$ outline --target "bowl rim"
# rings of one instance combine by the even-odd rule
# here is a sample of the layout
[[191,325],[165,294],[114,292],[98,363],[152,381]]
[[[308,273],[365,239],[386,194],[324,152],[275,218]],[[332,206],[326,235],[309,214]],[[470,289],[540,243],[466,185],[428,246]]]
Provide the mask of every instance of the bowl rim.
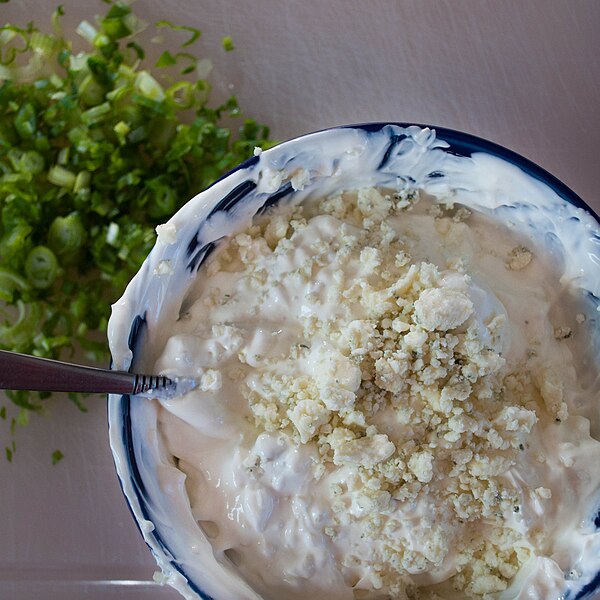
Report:
[[[547,185],[561,198],[591,214],[600,225],[600,214],[587,204],[581,196],[549,171],[523,155],[507,147],[483,137],[451,128],[415,122],[389,121],[373,121],[333,126],[298,135],[285,140],[276,144],[272,148],[316,134],[333,131],[340,129],[361,129],[368,132],[377,132],[389,125],[404,128],[413,126],[434,131],[437,139],[441,139],[450,145],[444,149],[458,156],[469,157],[475,152],[484,152],[500,158],[522,170],[527,174]],[[235,172],[252,166],[258,162],[259,156],[252,156],[222,175],[208,186],[205,190],[209,189]],[[467,149],[468,153],[463,152]]]
[[[469,157],[478,152],[486,153],[510,163],[551,189],[563,200],[587,212],[600,226],[600,216],[573,190],[550,172],[524,156],[502,145],[482,137],[455,129],[420,123],[397,121],[374,121],[332,126],[298,135],[272,146],[274,148],[317,134],[347,129],[357,129],[369,132],[377,132],[387,126],[393,126],[402,128],[417,127],[434,131],[436,138],[448,144],[443,150],[456,156]],[[126,450],[126,470],[133,485],[133,489],[143,517],[148,520],[150,514],[143,492],[145,488],[136,460],[130,412],[130,398],[127,394],[120,396],[108,396],[108,429],[119,428],[123,446]],[[216,600],[198,586],[187,574],[174,555],[156,527],[150,532],[143,529],[124,487],[124,482],[119,471],[118,460],[111,442],[111,451],[119,484],[129,510],[145,542],[160,565],[169,564],[175,572],[185,579],[185,585],[202,600]],[[259,161],[259,155],[254,155],[223,174],[201,192],[205,192],[238,171],[252,167]],[[138,315],[132,324],[130,339],[130,346],[134,348],[145,327],[145,317]],[[577,595],[574,600],[583,600],[600,588],[600,572]],[[116,402],[119,406],[117,422],[112,422],[110,407]],[[183,593],[177,585],[178,592]],[[160,551],[163,556],[156,555]]]

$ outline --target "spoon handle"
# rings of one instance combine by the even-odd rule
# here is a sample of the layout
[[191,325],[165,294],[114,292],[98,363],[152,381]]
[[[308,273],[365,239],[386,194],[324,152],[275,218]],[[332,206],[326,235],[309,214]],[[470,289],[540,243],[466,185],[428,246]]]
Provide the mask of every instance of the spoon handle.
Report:
[[78,365],[49,359],[0,350],[0,389],[58,392],[70,392],[127,394],[131,395],[143,393],[149,390],[160,389],[172,386],[173,382],[168,377],[142,375]]

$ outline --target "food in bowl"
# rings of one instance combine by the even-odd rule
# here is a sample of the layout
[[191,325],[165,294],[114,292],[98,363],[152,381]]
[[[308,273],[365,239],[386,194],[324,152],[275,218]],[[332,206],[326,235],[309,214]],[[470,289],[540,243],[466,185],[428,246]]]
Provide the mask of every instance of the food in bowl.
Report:
[[510,163],[485,152],[460,157],[429,129],[383,125],[337,129],[307,136],[268,151],[197,197],[160,230],[157,247],[114,311],[110,332],[116,366],[128,366],[132,356],[165,375],[197,377],[199,388],[181,398],[142,406],[126,399],[111,399],[111,440],[127,497],[170,583],[191,598],[205,592],[216,598],[537,598],[547,600],[587,590],[600,567],[596,518],[600,487],[598,427],[597,264],[598,223],[591,216]]

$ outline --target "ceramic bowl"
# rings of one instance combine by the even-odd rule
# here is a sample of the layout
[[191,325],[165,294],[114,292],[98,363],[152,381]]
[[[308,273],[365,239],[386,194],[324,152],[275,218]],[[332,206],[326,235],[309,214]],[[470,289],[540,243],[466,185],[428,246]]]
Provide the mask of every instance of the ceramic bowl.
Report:
[[[177,230],[176,243],[158,242],[114,309],[108,329],[114,368],[150,372],[166,338],[160,321],[178,313],[204,262],[224,238],[238,231],[256,214],[277,203],[301,201],[315,194],[324,195],[341,188],[350,189],[375,185],[395,187],[405,185],[423,187],[431,193],[453,193],[501,219],[543,230],[546,247],[560,261],[575,256],[573,264],[586,299],[589,325],[596,334],[588,351],[593,360],[600,355],[600,338],[597,321],[600,291],[600,226],[591,209],[563,183],[528,160],[489,141],[447,129],[392,123],[373,123],[340,127],[302,136],[255,155],[188,202],[170,221]],[[216,563],[184,500],[171,503],[163,490],[172,487],[184,489],[183,475],[164,452],[157,431],[157,404],[126,396],[109,396],[109,422],[110,442],[121,486],[136,521],[167,581],[188,598],[230,598],[213,576]],[[587,598],[600,584],[600,573],[577,592],[577,598]],[[600,525],[600,518],[595,512],[581,517]],[[567,243],[558,243],[560,232]]]

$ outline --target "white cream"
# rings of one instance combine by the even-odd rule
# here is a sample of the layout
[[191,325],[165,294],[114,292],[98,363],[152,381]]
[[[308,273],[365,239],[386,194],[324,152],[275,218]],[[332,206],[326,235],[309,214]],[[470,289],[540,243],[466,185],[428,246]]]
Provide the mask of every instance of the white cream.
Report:
[[[326,298],[336,270],[326,261],[309,284],[275,287],[263,297],[245,281],[237,285],[244,303],[213,307],[208,316],[189,300],[193,274],[150,283],[156,289],[147,307],[149,349],[144,360],[149,366],[162,353],[159,366],[169,373],[198,376],[215,367],[222,373],[222,388],[167,403],[157,422],[167,441],[167,449],[149,442],[153,459],[163,464],[151,492],[164,506],[152,518],[162,532],[176,524],[169,542],[183,568],[208,592],[220,598],[294,597],[377,597],[377,574],[363,566],[341,565],[352,544],[358,554],[372,553],[373,544],[360,541],[361,527],[353,520],[336,539],[323,532],[333,524],[331,483],[351,475],[351,464],[320,475],[319,458],[311,444],[293,444],[278,432],[257,434],[247,402],[237,393],[242,375],[258,390],[262,382],[251,375],[263,367],[266,358],[283,356],[298,336],[297,318],[314,315],[324,321],[346,318],[366,319],[363,308],[315,303]],[[567,316],[556,309],[564,300],[560,286],[548,289],[549,265],[543,256],[554,256],[564,290],[598,292],[598,272],[581,257],[595,256],[597,225],[582,211],[555,199],[547,188],[500,160],[480,153],[467,160],[445,153],[430,132],[412,129],[384,169],[376,169],[389,136],[349,129],[317,141],[319,158],[335,156],[335,161],[310,164],[310,152],[293,141],[286,150],[262,152],[266,171],[255,180],[273,183],[275,172],[282,183],[305,167],[294,203],[343,188],[401,184],[398,174],[410,175],[418,188],[512,223],[516,239],[535,249],[533,263],[522,272],[506,270],[505,259],[516,242],[492,236],[477,239],[478,228],[452,224],[439,245],[430,242],[440,236],[431,217],[417,214],[393,221],[393,228],[409,239],[412,259],[425,259],[444,267],[446,260],[463,256],[473,279],[466,284],[449,269],[443,285],[468,295],[475,308],[471,320],[487,323],[491,314],[506,313],[510,320],[494,343],[508,361],[520,361],[536,336],[539,355],[548,355],[554,368],[567,383],[570,420],[560,424],[539,421],[528,440],[527,458],[507,473],[507,481],[521,491],[519,520],[513,517],[513,527],[525,532],[556,522],[550,542],[541,540],[532,558],[501,598],[550,598],[567,588],[577,590],[595,574],[598,538],[590,521],[598,499],[598,478],[594,476],[600,446],[586,434],[584,417],[592,418],[597,433],[597,363],[584,355],[597,356],[597,339],[587,337],[590,322],[578,323],[574,315],[581,313],[592,319],[594,307],[582,299]],[[243,229],[261,202],[260,194],[240,203],[228,217],[219,212],[206,223],[198,236],[207,241]],[[132,300],[147,284],[138,276],[111,319],[111,346],[117,366],[127,366],[129,352],[122,342],[127,332],[119,329],[138,308]],[[334,239],[339,231],[328,217],[318,217],[290,263],[277,265],[280,272],[300,266],[315,238]],[[414,550],[427,553],[420,545],[419,527],[427,528],[432,506],[416,504],[412,512],[404,511],[402,529]],[[455,571],[453,548],[437,568],[411,575],[418,585],[429,586],[445,580]],[[178,235],[208,207],[198,198],[172,219]],[[311,374],[331,349],[312,348],[293,368]],[[150,260],[172,260],[175,269],[185,261],[180,244],[164,243]],[[552,329],[566,318],[575,333],[571,340],[555,341]],[[225,290],[235,286],[231,276],[219,272],[207,281]],[[370,261],[348,266],[347,279],[363,277]],[[349,500],[348,514],[358,518],[367,508],[343,492]],[[450,515],[439,514],[447,535],[460,540],[461,528],[449,529]],[[428,457],[419,455],[413,466],[426,481]],[[181,457],[180,468],[188,474],[185,493],[181,472],[169,463],[169,454]],[[581,391],[572,367],[574,361],[590,368],[580,377]],[[341,387],[354,394],[354,375],[350,369]],[[229,377],[227,370],[235,365],[242,350],[247,363]],[[193,317],[175,324],[182,302]],[[209,546],[194,522],[201,521],[212,541]],[[221,322],[235,323],[239,331],[210,327]],[[383,411],[374,422],[384,431],[387,416]],[[426,178],[436,169],[448,174],[444,179]],[[234,573],[241,572],[258,592],[253,592]],[[196,597],[183,583],[173,583],[189,597]],[[260,457],[260,478],[253,472],[254,458]],[[206,279],[190,296],[206,293]],[[148,422],[153,428],[157,413],[147,413]],[[579,575],[564,582],[565,569]],[[178,327],[182,338],[168,341]],[[256,299],[261,310],[248,314]],[[367,594],[353,596],[351,585]],[[536,454],[544,455],[545,462],[529,459]],[[516,290],[531,301],[514,298]],[[255,170],[239,173],[241,181]],[[190,330],[190,323],[199,323],[199,330]],[[563,485],[566,472],[571,488]]]

